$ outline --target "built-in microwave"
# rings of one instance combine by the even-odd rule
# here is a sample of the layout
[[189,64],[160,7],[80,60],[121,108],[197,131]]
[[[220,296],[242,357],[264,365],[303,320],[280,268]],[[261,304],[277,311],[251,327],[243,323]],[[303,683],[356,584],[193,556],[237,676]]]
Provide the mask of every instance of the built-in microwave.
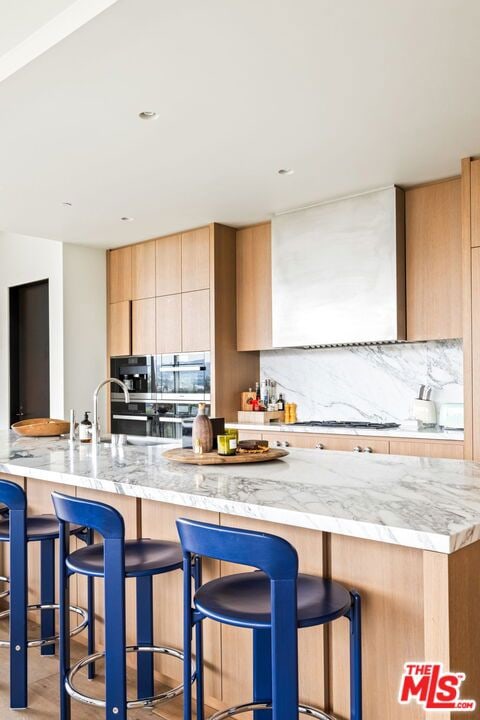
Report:
[[210,401],[210,380],[211,376],[210,367],[210,353],[181,353],[179,354],[165,354],[155,357],[155,381],[157,400],[166,400],[191,402]]

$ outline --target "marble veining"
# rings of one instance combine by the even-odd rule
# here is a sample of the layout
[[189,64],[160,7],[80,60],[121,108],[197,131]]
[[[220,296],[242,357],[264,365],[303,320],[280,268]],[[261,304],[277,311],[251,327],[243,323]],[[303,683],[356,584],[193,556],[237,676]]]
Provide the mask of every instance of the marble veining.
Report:
[[287,400],[297,403],[299,420],[360,420],[376,422],[401,422],[410,418],[410,403],[417,393],[420,384],[429,384],[433,387],[432,398],[438,405],[447,402],[463,402],[463,350],[460,339],[419,343],[314,349],[283,349],[261,352],[261,376],[275,379],[278,391],[283,393]]
[[480,464],[455,460],[329,452],[321,453],[314,450],[292,450],[286,458],[270,463],[202,467],[172,463],[161,456],[170,446],[112,448],[108,446],[70,445],[66,439],[18,439],[12,432],[0,431],[0,472],[75,486],[84,487],[186,506],[302,527],[417,548],[449,553],[480,539]]

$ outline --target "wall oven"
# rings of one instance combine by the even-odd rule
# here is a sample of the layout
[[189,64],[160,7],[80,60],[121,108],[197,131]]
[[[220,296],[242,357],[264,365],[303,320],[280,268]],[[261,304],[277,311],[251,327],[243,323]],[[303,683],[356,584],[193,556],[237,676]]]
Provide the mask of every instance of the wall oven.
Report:
[[122,396],[123,402],[119,401],[112,401],[111,406],[111,432],[114,434],[122,434],[140,436],[156,436],[155,417],[155,404],[151,402],[135,402],[125,403]]
[[[130,393],[131,400],[134,402],[143,401],[155,401],[154,356],[145,356],[115,357],[111,359],[111,376],[124,382]],[[111,398],[112,402],[123,401],[124,397],[122,392],[118,392],[112,389]]]
[[182,422],[186,419],[192,419],[196,416],[198,408],[196,403],[177,401],[168,402],[162,401],[157,403],[155,422],[157,426],[156,436],[162,438],[177,441],[181,441],[182,437]]
[[166,401],[170,400],[174,401],[197,402],[210,401],[210,353],[182,353],[178,354],[167,354],[156,356],[155,369],[155,380],[157,399]]

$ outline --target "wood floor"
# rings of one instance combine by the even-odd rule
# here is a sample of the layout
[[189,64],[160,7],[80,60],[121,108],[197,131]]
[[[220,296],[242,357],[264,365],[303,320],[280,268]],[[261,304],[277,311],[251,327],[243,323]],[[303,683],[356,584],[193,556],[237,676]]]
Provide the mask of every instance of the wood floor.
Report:
[[[41,656],[39,649],[30,649],[29,654],[29,708],[25,710],[12,710],[9,706],[9,688],[8,683],[9,673],[8,650],[0,648],[0,720],[56,720],[59,716],[59,689],[58,658],[54,656]],[[182,720],[182,696],[153,709],[134,709],[129,712],[129,720]],[[95,708],[72,701],[72,720],[104,720],[104,710]],[[96,697],[103,697],[103,672],[100,664],[97,678],[92,682],[78,674],[78,689]],[[85,647],[72,641],[72,654],[75,659],[85,654]],[[129,671],[129,697],[135,697],[135,677],[133,671]],[[215,711],[205,708],[207,717]],[[36,633],[35,626],[32,626],[32,635]]]

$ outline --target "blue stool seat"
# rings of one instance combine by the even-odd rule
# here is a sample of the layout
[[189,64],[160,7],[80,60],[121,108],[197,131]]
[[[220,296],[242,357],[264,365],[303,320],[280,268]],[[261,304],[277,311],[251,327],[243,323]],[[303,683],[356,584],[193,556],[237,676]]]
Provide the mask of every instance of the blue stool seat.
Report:
[[[204,583],[194,596],[195,606],[203,615],[224,623],[246,628],[270,628],[272,623],[271,618],[271,598],[270,579],[261,571],[226,576]],[[317,577],[299,573],[297,583],[297,614],[299,627],[307,627],[330,622],[345,615],[351,606],[351,596],[347,589],[336,582]]]
[[[137,577],[146,576],[168,572],[182,568],[182,552],[179,543],[147,539],[125,541],[125,577]],[[104,577],[104,543],[98,543],[76,550],[67,557],[66,564],[71,571],[85,575],[100,577]]]
[[[58,539],[59,535],[59,522],[55,515],[49,514],[27,517],[26,522],[26,527],[27,541],[39,541],[49,539]],[[5,541],[9,541],[10,533],[9,519],[7,518],[0,521],[0,542]],[[71,533],[79,532],[82,530],[81,526],[71,525]]]

